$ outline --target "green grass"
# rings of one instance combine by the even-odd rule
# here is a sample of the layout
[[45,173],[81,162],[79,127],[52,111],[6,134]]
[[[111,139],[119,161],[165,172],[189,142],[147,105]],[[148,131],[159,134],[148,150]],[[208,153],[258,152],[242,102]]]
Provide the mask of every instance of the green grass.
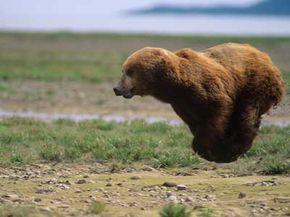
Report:
[[210,217],[214,216],[214,212],[213,209],[205,209],[201,211],[197,216],[198,217]]
[[134,51],[145,46],[156,46],[163,47],[174,50],[186,47],[190,47],[194,49],[205,48],[218,44],[231,41],[232,42],[249,43],[267,51],[275,50],[274,57],[278,64],[284,65],[282,69],[285,73],[285,78],[290,81],[289,75],[290,67],[288,63],[287,56],[289,52],[279,49],[282,47],[289,47],[290,41],[290,37],[240,37],[218,36],[214,37],[208,36],[175,36],[157,35],[135,34],[115,34],[105,33],[77,34],[65,32],[55,33],[28,33],[6,32],[0,32],[0,80],[31,80],[54,81],[65,80],[74,81],[97,82],[110,81],[119,78],[122,64],[126,57]]
[[7,203],[5,204],[0,206],[0,216],[3,217],[59,217],[61,216],[57,213],[47,212],[38,210],[36,207],[29,205],[15,205],[7,204]]
[[94,201],[94,203],[93,201],[89,208],[90,212],[97,215],[102,213],[105,209],[105,204],[102,202],[98,201]]
[[170,203],[170,204],[165,205],[161,210],[159,214],[160,214],[160,217],[189,217],[191,216],[191,212],[187,210],[187,208],[185,206],[177,204]]
[[[196,155],[192,154],[190,145],[192,137],[188,129],[184,126],[175,127],[162,123],[147,124],[142,121],[134,121],[130,123],[119,123],[107,122],[99,120],[80,122],[78,123],[67,120],[60,120],[52,122],[45,122],[29,119],[15,118],[5,119],[0,121],[0,165],[36,163],[37,162],[79,162],[88,163],[95,162],[114,163],[126,165],[134,163],[145,163],[157,167],[186,167],[201,168],[210,163],[203,160]],[[236,174],[245,175],[254,173],[265,174],[290,174],[290,143],[289,139],[290,131],[290,127],[281,128],[273,127],[266,127],[261,130],[260,137],[246,156],[240,159],[236,162],[228,165]]]
[[96,82],[107,81],[115,79],[120,75],[120,68],[124,58],[123,56],[112,53],[105,53],[101,54],[89,52],[80,52],[74,53],[56,50],[50,51],[38,51],[30,50],[27,54],[27,50],[21,50],[19,51],[0,51],[0,79],[5,80],[33,80],[56,81],[61,80],[84,81]]

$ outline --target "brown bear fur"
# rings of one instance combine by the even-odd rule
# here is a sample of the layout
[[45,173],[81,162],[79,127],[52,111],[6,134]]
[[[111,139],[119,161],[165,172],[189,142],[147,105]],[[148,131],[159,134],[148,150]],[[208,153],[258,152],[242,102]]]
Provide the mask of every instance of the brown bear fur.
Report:
[[127,98],[137,95],[150,95],[166,103],[170,103],[175,111],[189,127],[194,136],[192,147],[200,156],[210,161],[221,162],[230,162],[235,160],[249,149],[258,132],[261,116],[273,106],[280,102],[284,93],[284,84],[281,74],[268,55],[247,44],[226,43],[198,52],[188,49],[184,49],[174,52],[159,48],[146,47],[132,54],[124,63],[122,76],[118,86],[114,90],[117,95],[122,95]]

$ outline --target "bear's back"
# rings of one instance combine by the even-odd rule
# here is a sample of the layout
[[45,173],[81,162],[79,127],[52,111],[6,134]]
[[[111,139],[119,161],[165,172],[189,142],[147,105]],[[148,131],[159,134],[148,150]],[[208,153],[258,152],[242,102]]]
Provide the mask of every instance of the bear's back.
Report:
[[212,59],[222,65],[228,70],[233,73],[242,73],[248,71],[255,70],[256,66],[261,64],[265,65],[272,65],[271,60],[268,55],[257,49],[248,44],[227,43],[219,45],[203,50],[200,52],[207,57]]

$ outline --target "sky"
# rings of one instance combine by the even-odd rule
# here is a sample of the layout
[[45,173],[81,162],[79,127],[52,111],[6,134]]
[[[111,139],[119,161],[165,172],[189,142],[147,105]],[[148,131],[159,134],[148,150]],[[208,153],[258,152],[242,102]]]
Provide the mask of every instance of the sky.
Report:
[[192,5],[205,6],[222,4],[237,5],[247,5],[256,2],[260,0],[190,0],[142,0],[144,1],[129,0],[59,0],[0,0],[0,25],[1,23],[1,19],[16,19],[22,16],[25,16],[37,19],[37,15],[40,18],[44,16],[71,16],[96,14],[103,15],[109,15],[120,13],[127,10],[151,6],[157,4],[172,4],[183,5],[188,4]]
[[0,0],[0,30],[39,31],[84,31],[135,32],[186,34],[269,34],[290,35],[290,27],[289,29],[290,18],[280,19],[282,18],[224,17],[219,16],[217,17],[200,15],[183,17],[172,16],[152,17],[136,17],[124,16],[125,12],[130,10],[150,7],[161,4],[180,5],[203,6],[201,7],[220,5],[243,6],[254,4],[264,0],[145,0],[141,1],[135,0]]

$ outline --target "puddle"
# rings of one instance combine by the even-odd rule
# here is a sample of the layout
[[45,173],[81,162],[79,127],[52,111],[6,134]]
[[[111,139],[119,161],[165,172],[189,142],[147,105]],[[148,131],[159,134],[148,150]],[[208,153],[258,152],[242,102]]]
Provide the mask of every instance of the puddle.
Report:
[[[67,119],[72,120],[77,122],[89,120],[102,120],[110,122],[116,122],[120,123],[121,122],[130,121],[138,119],[141,119],[148,123],[165,122],[173,126],[179,125],[183,123],[180,119],[168,119],[161,117],[156,117],[152,116],[148,117],[132,116],[128,117],[120,115],[112,114],[108,114],[104,115],[100,114],[95,114],[73,113],[48,113],[28,111],[24,112],[19,111],[15,112],[11,111],[0,111],[0,118],[18,117],[27,118],[33,118],[45,121],[49,121],[61,119]],[[274,118],[268,117],[263,119],[262,126],[267,126],[272,125],[282,127],[290,126],[290,118]]]

